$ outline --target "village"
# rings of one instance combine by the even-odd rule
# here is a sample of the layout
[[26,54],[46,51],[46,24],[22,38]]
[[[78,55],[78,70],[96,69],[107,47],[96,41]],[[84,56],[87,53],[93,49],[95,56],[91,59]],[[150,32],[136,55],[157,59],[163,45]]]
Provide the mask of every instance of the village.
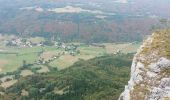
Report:
[[[21,62],[25,61],[27,65],[31,66],[32,65],[46,65],[56,67],[56,66],[60,68],[65,68],[71,65],[75,62],[81,59],[87,60],[95,57],[102,56],[108,54],[119,54],[123,53],[126,54],[136,52],[136,50],[140,44],[141,43],[87,43],[83,43],[73,42],[67,43],[60,41],[56,41],[53,39],[46,39],[42,37],[34,37],[24,38],[16,36],[2,35],[0,33],[0,53],[3,57],[3,55],[9,55],[9,57],[15,55],[17,59],[23,58],[19,61],[16,61],[16,68],[20,67],[21,66]],[[33,55],[30,57],[26,55],[31,54]],[[6,68],[11,67],[8,65],[9,66],[4,68]],[[6,58],[2,58],[5,59],[7,59]],[[3,65],[6,66],[6,64]]]

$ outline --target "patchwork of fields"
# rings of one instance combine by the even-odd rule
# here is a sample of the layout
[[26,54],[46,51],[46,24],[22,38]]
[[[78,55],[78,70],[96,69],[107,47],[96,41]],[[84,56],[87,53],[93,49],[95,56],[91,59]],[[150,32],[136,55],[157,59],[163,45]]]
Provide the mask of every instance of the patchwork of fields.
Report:
[[[48,63],[48,66],[53,67],[55,67],[60,70],[63,69],[64,69],[70,66],[74,63],[81,59],[86,60],[96,57],[101,56],[108,54],[125,53],[134,53],[140,45],[140,43],[122,43],[118,44],[114,43],[104,43],[99,45],[104,45],[104,47],[94,46],[93,45],[79,44],[78,48],[76,49],[80,52],[79,53],[75,55],[71,55],[66,51],[64,49],[58,48],[54,46],[40,46],[20,48],[18,47],[8,47],[1,45],[0,46],[0,73],[11,72],[16,70],[22,66],[24,61],[27,64],[33,64],[39,60],[42,59],[45,61],[47,61],[52,58],[52,57],[57,56],[57,58],[53,60]],[[46,66],[44,65],[42,65],[46,68],[41,71],[48,70]]]

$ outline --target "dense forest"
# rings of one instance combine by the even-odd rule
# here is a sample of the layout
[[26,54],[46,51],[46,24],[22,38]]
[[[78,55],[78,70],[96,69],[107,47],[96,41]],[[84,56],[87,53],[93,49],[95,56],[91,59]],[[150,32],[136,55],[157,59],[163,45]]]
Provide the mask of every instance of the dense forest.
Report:
[[127,82],[129,78],[130,69],[131,61],[132,63],[133,54],[119,54],[115,55],[106,55],[101,57],[97,57],[86,61],[85,60],[81,60],[77,62],[73,65],[66,69],[65,69],[58,71],[53,69],[51,72],[43,74],[35,74],[31,76],[24,78],[21,77],[15,85],[6,89],[1,88],[1,89],[5,94],[0,97],[1,99],[8,100],[117,100],[121,92],[124,88],[124,85],[128,83]]

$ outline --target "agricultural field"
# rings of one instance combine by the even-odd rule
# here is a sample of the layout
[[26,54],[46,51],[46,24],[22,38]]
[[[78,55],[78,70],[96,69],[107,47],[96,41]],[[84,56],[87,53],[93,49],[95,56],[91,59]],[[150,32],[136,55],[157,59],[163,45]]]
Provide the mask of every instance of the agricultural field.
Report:
[[[16,70],[22,66],[23,66],[23,63],[29,64],[33,64],[38,61],[43,59],[44,61],[48,61],[53,57],[57,57],[53,60],[52,60],[46,65],[43,64],[45,67],[44,71],[45,69],[48,72],[47,66],[54,67],[55,67],[59,70],[65,69],[81,59],[86,60],[96,57],[102,56],[107,54],[126,53],[135,53],[140,44],[141,43],[118,43],[120,44],[112,43],[106,43],[100,44],[98,45],[103,45],[103,47],[78,43],[72,43],[77,45],[78,45],[77,49],[78,53],[74,55],[72,55],[67,51],[65,51],[65,49],[58,48],[55,46],[43,46],[25,47],[11,47],[5,46],[2,44],[0,44],[0,73],[2,73],[11,72]],[[35,65],[33,66],[37,66],[39,65]],[[67,43],[70,44],[72,44],[71,43]]]
[[26,62],[27,63],[34,63],[37,59],[38,61],[39,56],[39,52],[41,52],[41,48],[34,47],[32,48],[10,48],[6,47],[2,49],[4,50],[0,52],[0,63],[2,63],[0,67],[1,69],[1,73],[14,71],[20,67],[22,66],[24,59]]

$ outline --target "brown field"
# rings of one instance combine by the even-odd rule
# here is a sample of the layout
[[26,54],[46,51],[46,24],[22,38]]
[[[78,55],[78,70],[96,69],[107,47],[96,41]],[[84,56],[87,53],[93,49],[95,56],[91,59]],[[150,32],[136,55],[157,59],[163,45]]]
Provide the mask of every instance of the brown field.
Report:
[[50,66],[57,67],[59,70],[64,69],[72,65],[74,64],[72,63],[74,63],[79,60],[78,59],[76,56],[68,55],[64,55],[60,57],[56,60],[49,64],[52,65]]
[[75,56],[69,55],[64,55],[62,56],[58,59],[63,59],[67,61],[72,62],[78,60]]
[[9,62],[6,60],[0,60],[0,72],[4,69],[2,68],[6,66],[5,65]]
[[57,55],[57,52],[55,51],[47,51],[49,52],[44,52],[41,56],[42,59],[43,57],[45,61],[49,60],[50,58]]
[[41,68],[41,69],[36,72],[40,73],[46,73],[50,71],[48,68],[49,67],[44,67],[46,66],[42,67]]
[[22,70],[22,71],[20,75],[24,77],[29,76],[35,74],[30,70]]
[[1,85],[0,86],[4,88],[7,88],[13,85],[18,81],[16,80],[13,80],[9,81],[1,83]]

